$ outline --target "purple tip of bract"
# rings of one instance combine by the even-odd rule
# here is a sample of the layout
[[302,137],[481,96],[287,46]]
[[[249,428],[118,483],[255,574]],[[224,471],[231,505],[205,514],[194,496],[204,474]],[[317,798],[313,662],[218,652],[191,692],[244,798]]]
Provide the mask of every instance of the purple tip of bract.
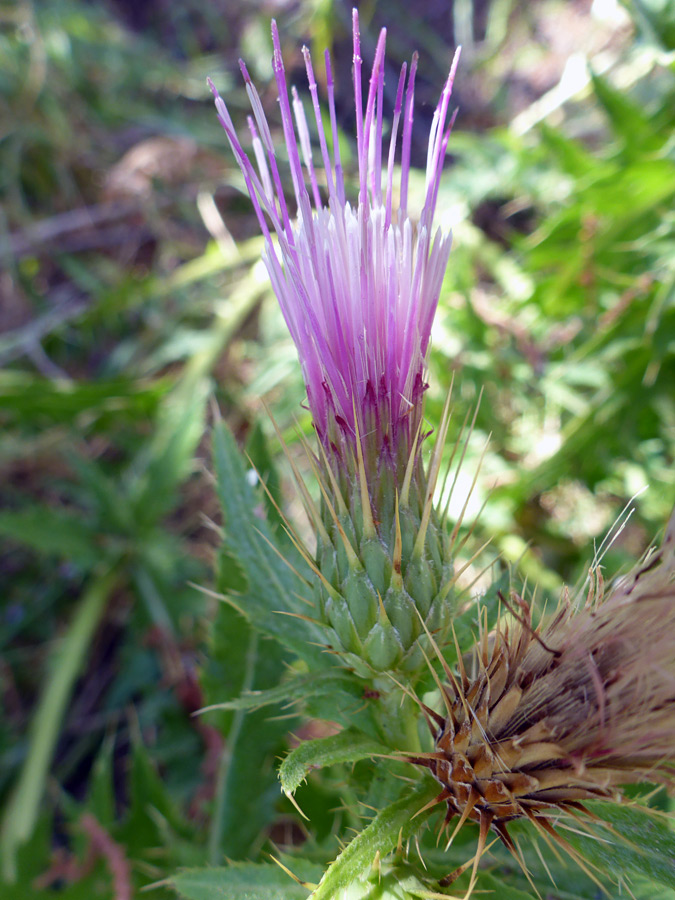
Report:
[[[277,84],[284,138],[297,209],[292,220],[283,190],[276,152],[262,104],[244,63],[240,62],[253,112],[250,126],[255,164],[243,148],[226,107],[209,79],[219,116],[243,174],[266,241],[264,259],[289,330],[297,346],[315,426],[324,446],[339,454],[353,452],[358,434],[365,448],[387,448],[393,458],[411,447],[420,424],[430,332],[450,249],[451,235],[431,230],[447,143],[455,116],[449,117],[449,104],[459,53],[458,48],[433,118],[429,139],[424,203],[417,226],[411,221],[407,209],[417,56],[401,69],[393,110],[384,110],[386,29],[380,32],[363,107],[362,64],[358,12],[353,10],[353,72],[359,175],[358,202],[347,202],[339,148],[333,77],[328,52],[324,58],[330,128],[325,131],[311,53],[303,46],[313,131],[318,135],[320,167],[316,168],[305,106],[294,89],[290,101],[277,26],[272,21],[273,69]],[[391,128],[387,147],[383,147],[384,116],[389,114]],[[400,183],[395,183],[394,172],[400,138]]]

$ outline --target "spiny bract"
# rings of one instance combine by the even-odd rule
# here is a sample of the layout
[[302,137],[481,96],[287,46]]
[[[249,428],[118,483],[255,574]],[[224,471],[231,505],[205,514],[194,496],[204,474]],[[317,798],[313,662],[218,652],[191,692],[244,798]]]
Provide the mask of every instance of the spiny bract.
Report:
[[[401,69],[392,110],[385,109],[384,97],[386,28],[380,32],[364,105],[359,17],[353,10],[353,70],[359,197],[349,202],[339,148],[333,78],[328,53],[325,62],[330,128],[324,126],[311,54],[303,48],[313,116],[308,119],[298,92],[289,95],[278,30],[272,22],[273,60],[283,131],[298,215],[292,220],[287,205],[276,151],[262,103],[244,64],[240,63],[254,116],[249,122],[255,164],[243,148],[225,103],[212,85],[218,115],[243,174],[265,241],[264,260],[291,335],[297,346],[319,446],[316,466],[322,489],[322,510],[307,505],[318,539],[318,552],[310,562],[318,577],[318,614],[329,631],[328,644],[347,656],[352,666],[372,671],[420,671],[425,664],[417,648],[422,622],[432,631],[444,635],[450,614],[451,556],[447,537],[431,506],[439,468],[435,457],[426,473],[421,461],[425,376],[431,329],[450,249],[451,235],[432,228],[441,176],[454,116],[450,114],[450,98],[460,51],[456,52],[430,128],[423,204],[417,222],[410,215],[408,199],[417,55]],[[318,135],[321,167],[315,167],[310,136],[310,120]],[[400,169],[394,174],[400,148]]]
[[639,782],[660,783],[675,789],[675,558],[675,519],[673,515],[660,550],[651,554],[606,594],[599,569],[592,572],[589,593],[582,610],[565,601],[549,621],[533,628],[528,604],[514,593],[508,605],[516,625],[500,625],[490,634],[484,625],[473,654],[474,672],[469,676],[461,660],[455,674],[438,653],[448,682],[437,681],[444,709],[441,713],[420,702],[434,739],[433,752],[408,756],[409,761],[428,768],[443,788],[433,803],[446,804],[445,826],[459,816],[453,835],[468,818],[480,824],[478,861],[491,828],[518,859],[507,825],[510,821],[527,817],[546,838],[554,840],[580,862],[579,857],[551,823],[551,816],[560,811],[590,816],[582,802],[593,799],[622,800],[621,785]]
[[[423,669],[424,661],[418,639],[424,636],[424,628],[443,636],[447,631],[453,607],[450,592],[454,579],[451,557],[452,542],[442,519],[433,508],[433,491],[438,475],[441,440],[427,473],[423,471],[419,455],[413,447],[409,474],[399,487],[384,475],[379,483],[380,501],[374,505],[366,488],[365,471],[361,472],[362,491],[357,483],[350,491],[335,481],[332,496],[324,490],[322,526],[318,531],[316,594],[323,621],[329,624],[337,640],[337,646],[348,654],[350,661],[358,670],[364,663],[376,671],[399,670],[411,673]],[[382,488],[388,479],[391,488],[388,493]]]

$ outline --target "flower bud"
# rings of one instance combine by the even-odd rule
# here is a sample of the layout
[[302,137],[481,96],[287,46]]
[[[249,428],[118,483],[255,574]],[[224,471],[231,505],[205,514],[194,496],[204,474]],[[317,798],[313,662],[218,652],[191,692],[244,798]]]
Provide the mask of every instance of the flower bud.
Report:
[[[366,666],[377,671],[423,665],[420,653],[413,653],[421,629],[419,615],[433,630],[445,626],[451,564],[447,539],[431,508],[438,468],[432,465],[426,473],[421,459],[423,408],[430,331],[450,250],[451,235],[431,230],[442,170],[451,127],[450,100],[458,57],[456,53],[433,117],[428,146],[425,195],[419,221],[414,222],[407,210],[417,56],[401,69],[392,110],[384,107],[386,29],[380,34],[364,99],[358,12],[353,10],[353,69],[359,187],[355,201],[348,202],[340,157],[330,57],[325,56],[330,130],[325,131],[311,55],[303,48],[314,126],[318,135],[323,178],[317,176],[305,110],[295,89],[289,98],[278,32],[273,22],[274,70],[297,215],[293,221],[284,196],[276,153],[261,102],[244,64],[240,63],[254,115],[249,121],[255,166],[243,148],[225,104],[213,86],[218,115],[242,171],[266,242],[263,260],[298,352],[319,445],[323,501],[317,528],[320,543],[313,564],[320,575],[317,590],[319,615],[331,631],[329,643],[337,651],[361,655]],[[385,121],[390,122],[389,137],[384,141]],[[400,175],[394,176],[396,159],[400,157]]]

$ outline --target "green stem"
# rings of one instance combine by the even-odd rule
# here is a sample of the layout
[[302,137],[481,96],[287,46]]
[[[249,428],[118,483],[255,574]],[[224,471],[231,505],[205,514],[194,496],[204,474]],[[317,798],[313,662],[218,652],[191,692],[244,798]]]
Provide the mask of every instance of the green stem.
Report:
[[117,571],[113,570],[94,579],[82,597],[68,631],[53,650],[49,666],[49,673],[30,727],[28,754],[22,768],[17,785],[7,805],[0,834],[0,853],[3,879],[13,883],[17,879],[16,852],[31,836],[37,820],[49,768],[76,678],[80,673],[94,634],[105,610],[107,601],[119,577]]
[[388,745],[395,749],[419,753],[422,749],[420,742],[418,726],[420,711],[416,703],[388,678],[375,678],[374,685],[380,694],[381,702],[379,714],[379,724]]

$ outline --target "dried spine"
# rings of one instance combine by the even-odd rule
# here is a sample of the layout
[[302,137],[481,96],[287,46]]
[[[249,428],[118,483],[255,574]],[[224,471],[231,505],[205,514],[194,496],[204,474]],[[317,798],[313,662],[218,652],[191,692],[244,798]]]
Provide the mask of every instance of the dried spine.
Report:
[[428,768],[443,788],[434,803],[447,805],[445,825],[459,815],[453,835],[468,818],[480,824],[479,857],[491,828],[517,856],[506,826],[514,819],[529,818],[544,836],[575,854],[549,820],[556,811],[590,815],[582,802],[593,799],[622,800],[620,786],[638,782],[660,783],[672,790],[675,783],[675,515],[666,529],[663,545],[606,593],[599,571],[592,573],[589,594],[582,609],[564,601],[549,622],[532,627],[529,605],[516,594],[511,595],[512,622],[489,634],[484,626],[474,652],[474,670],[470,678],[461,660],[456,675],[439,655],[448,682],[438,681],[444,707],[443,714],[421,704],[434,739],[434,751],[409,757],[409,761]]

